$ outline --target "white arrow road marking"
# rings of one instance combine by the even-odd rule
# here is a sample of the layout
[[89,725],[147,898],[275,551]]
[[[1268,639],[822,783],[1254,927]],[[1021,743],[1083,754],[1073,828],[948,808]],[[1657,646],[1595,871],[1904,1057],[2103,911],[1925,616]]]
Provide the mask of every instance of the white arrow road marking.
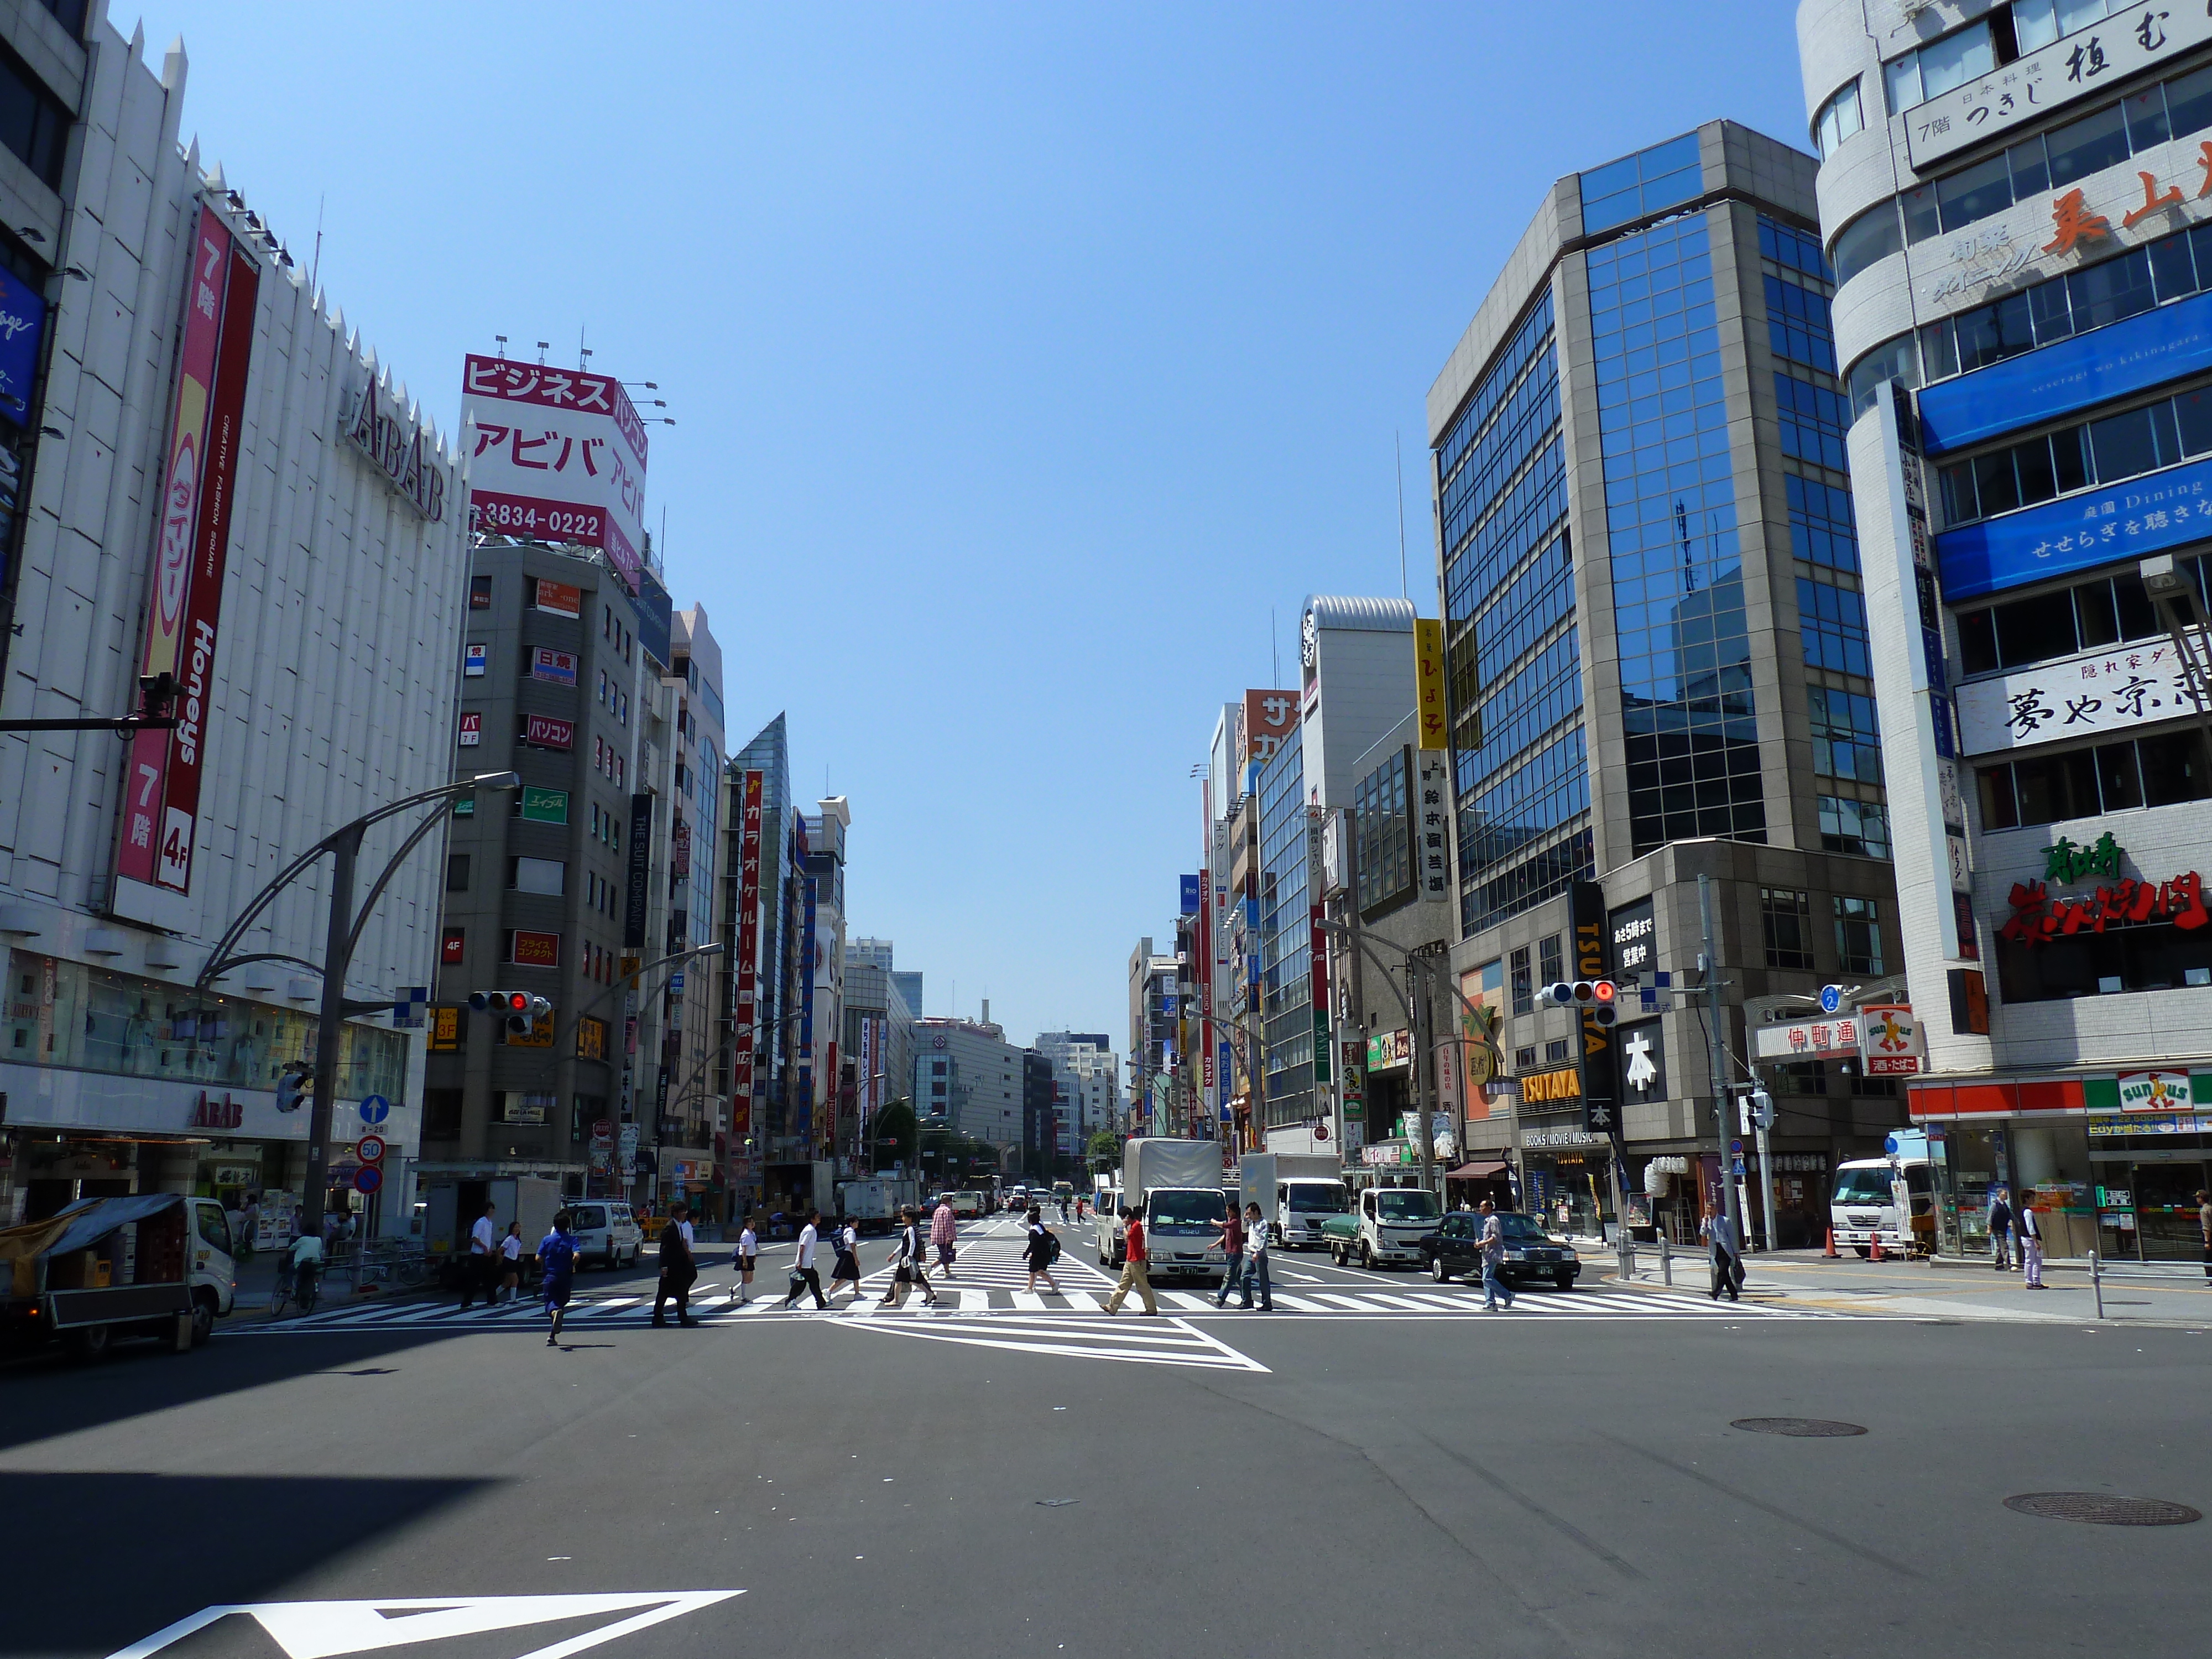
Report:
[[111,1656],[109,1659],[144,1659],[224,1617],[242,1613],[254,1618],[291,1659],[327,1659],[567,1619],[643,1609],[628,1618],[517,1656],[520,1659],[560,1659],[744,1593],[738,1589],[710,1591],[512,1595],[234,1604],[209,1607]]

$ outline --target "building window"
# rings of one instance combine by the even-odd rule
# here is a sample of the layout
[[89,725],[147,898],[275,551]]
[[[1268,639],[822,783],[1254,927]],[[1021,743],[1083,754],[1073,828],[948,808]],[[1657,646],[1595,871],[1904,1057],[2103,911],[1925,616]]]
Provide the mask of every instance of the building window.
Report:
[[1533,1012],[1534,994],[1530,954],[1528,946],[1516,947],[1510,955],[1511,1011],[1515,1016],[1526,1016]]
[[1826,1064],[1819,1060],[1786,1063],[1778,1067],[1781,1091],[1786,1094],[1826,1096],[1827,1090]]
[[1410,838],[1408,807],[1409,750],[1401,747],[1359,782],[1355,793],[1358,899],[1363,915],[1412,896],[1415,883]]
[[1564,1062],[1570,1059],[1570,1040],[1565,1038],[1548,1040],[1545,1045],[1545,1060],[1547,1064]]
[[942,1077],[947,1074],[947,1062],[943,1060],[938,1060],[932,1063],[932,1076]]
[[558,896],[565,891],[565,861],[526,857],[510,858],[507,888],[511,890]]
[[1815,965],[1810,943],[1809,895],[1801,890],[1761,887],[1760,898],[1766,963],[1770,968],[1811,970]]
[[1834,277],[1839,287],[1888,256],[1902,250],[1905,243],[1898,204],[1893,198],[1885,199],[1856,217],[1838,234],[1834,245]]
[[1800,575],[1796,580],[1802,646],[1807,665],[1864,678],[1870,677],[1870,648],[1863,598],[1858,592],[1826,581]]
[[1516,1048],[1513,1064],[1516,1073],[1524,1073],[1535,1066],[1537,1050],[1534,1044]]
[[1787,456],[1841,473],[1849,471],[1844,434],[1850,423],[1843,394],[1777,370],[1774,375],[1783,450]]
[[1978,773],[1984,830],[2033,826],[2143,806],[2160,806],[2204,799],[2209,795],[2203,741],[2197,732],[2186,730],[1984,767]]
[[1885,973],[1877,900],[1836,895],[1832,899],[1838,968],[1841,972],[1879,975]]
[[1807,689],[1816,774],[1875,785],[1882,783],[1879,732],[1873,697],[1814,685]]
[[1886,859],[1891,856],[1886,809],[1882,804],[1821,794],[1815,798],[1823,850]]
[[1832,374],[1837,368],[1828,301],[1825,295],[1768,274],[1764,277],[1771,349],[1775,356]]
[[446,890],[449,892],[464,892],[469,889],[471,872],[471,854],[449,854],[447,860]]
[[423,1092],[422,1139],[426,1141],[454,1141],[461,1137],[465,1091],[458,1088],[426,1088]]
[[1565,978],[1562,936],[1553,935],[1541,939],[1539,949],[1540,982],[1547,986],[1560,981]]
[[14,52],[0,47],[0,141],[52,189],[58,191],[71,117]]
[[1823,104],[1813,124],[1812,133],[1818,153],[1825,161],[1844,140],[1863,130],[1864,123],[1858,77],[1855,76]]
[[[1961,667],[1968,676],[2034,664],[2143,638],[2164,637],[2166,631],[2135,571],[2129,570],[2062,589],[1958,615]],[[2196,590],[2200,605],[2207,605],[2207,563],[2202,556],[2176,559],[2177,570]]]

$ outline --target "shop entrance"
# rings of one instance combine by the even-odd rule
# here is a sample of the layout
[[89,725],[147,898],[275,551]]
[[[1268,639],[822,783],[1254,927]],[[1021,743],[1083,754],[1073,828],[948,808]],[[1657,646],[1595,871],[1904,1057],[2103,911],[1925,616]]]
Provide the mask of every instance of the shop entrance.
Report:
[[2200,1261],[2203,1252],[2196,1194],[2206,1187],[2204,1164],[2197,1162],[2138,1163],[2133,1166],[2133,1192],[2136,1220],[2136,1237],[2145,1261]]

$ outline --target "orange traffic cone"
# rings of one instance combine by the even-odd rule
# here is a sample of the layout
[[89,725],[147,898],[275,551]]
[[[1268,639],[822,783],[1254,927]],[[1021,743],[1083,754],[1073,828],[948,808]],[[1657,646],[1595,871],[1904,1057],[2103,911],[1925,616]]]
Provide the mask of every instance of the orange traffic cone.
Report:
[[1832,1227],[1827,1231],[1826,1248],[1823,1253],[1825,1257],[1833,1259],[1838,1257],[1839,1254],[1836,1246],[1834,1231]]
[[1878,1231],[1871,1236],[1869,1260],[1875,1261],[1881,1261],[1883,1258]]

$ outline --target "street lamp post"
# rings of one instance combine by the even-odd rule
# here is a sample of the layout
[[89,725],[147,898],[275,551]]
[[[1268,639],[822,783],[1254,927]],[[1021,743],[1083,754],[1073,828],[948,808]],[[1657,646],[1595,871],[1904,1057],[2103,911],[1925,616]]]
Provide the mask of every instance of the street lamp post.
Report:
[[[289,865],[250,902],[220,939],[194,982],[195,992],[207,992],[216,977],[257,960],[284,962],[320,975],[322,988],[301,1217],[302,1231],[319,1236],[325,1200],[327,1145],[335,1108],[343,1022],[346,1016],[390,1008],[392,1000],[349,1000],[344,994],[345,976],[369,915],[401,865],[447,815],[442,810],[431,813],[400,843],[356,911],[352,901],[359,851],[369,826],[420,805],[443,802],[481,789],[507,790],[521,787],[520,774],[512,771],[479,775],[415,794],[366,813],[329,834]],[[327,853],[333,860],[325,956],[319,966],[280,952],[233,953],[247,929],[283,890]]]

